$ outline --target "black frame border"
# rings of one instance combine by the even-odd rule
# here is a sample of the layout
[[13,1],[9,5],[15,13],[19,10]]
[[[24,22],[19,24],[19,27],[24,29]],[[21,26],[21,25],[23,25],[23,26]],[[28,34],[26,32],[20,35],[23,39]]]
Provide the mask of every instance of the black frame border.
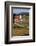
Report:
[[[21,43],[33,42],[35,42],[35,3],[31,3],[23,2],[18,2],[6,1],[5,4],[5,17],[4,15],[5,20],[5,24],[6,24],[4,28],[5,28],[5,44],[10,44]],[[33,5],[33,40],[27,40],[15,41],[9,41],[9,27],[8,29],[9,25],[8,22],[9,24],[9,5],[15,5],[13,4],[17,5],[16,4],[20,5],[18,4],[25,5],[23,4],[28,5]]]

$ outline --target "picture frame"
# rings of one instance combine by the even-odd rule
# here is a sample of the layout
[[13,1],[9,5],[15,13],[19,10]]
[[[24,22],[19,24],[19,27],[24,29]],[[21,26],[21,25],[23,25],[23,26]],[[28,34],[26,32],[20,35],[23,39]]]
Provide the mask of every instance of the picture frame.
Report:
[[35,42],[35,3],[30,3],[22,2],[18,2],[6,1],[5,4],[5,44],[9,44],[18,43],[22,43],[31,42]]

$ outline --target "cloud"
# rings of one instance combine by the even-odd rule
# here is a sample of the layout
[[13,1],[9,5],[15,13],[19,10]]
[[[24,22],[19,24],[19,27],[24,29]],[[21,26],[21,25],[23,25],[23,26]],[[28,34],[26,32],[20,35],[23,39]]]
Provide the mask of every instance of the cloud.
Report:
[[20,8],[22,9],[18,8],[20,9],[16,8],[13,8],[13,13],[20,14],[18,13],[25,12],[23,13],[28,12],[29,12],[29,9],[24,9]]

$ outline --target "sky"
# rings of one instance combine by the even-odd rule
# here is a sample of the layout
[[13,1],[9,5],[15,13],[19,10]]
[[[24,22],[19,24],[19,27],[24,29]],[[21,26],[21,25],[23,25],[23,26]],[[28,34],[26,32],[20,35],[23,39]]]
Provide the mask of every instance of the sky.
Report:
[[13,13],[17,13],[16,14],[23,12],[26,13],[24,12],[29,12],[30,9],[22,9],[18,8],[20,9],[16,8],[13,8]]

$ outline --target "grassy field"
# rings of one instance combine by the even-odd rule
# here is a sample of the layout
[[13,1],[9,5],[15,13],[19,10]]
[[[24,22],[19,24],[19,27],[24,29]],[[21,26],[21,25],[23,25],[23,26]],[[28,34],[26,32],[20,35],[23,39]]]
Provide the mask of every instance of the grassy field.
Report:
[[[24,36],[29,35],[29,16],[25,16],[25,17],[23,15],[23,23],[21,24],[17,23],[19,24],[13,24],[13,28],[12,35],[15,36]],[[25,22],[24,19],[24,17],[25,18]]]

